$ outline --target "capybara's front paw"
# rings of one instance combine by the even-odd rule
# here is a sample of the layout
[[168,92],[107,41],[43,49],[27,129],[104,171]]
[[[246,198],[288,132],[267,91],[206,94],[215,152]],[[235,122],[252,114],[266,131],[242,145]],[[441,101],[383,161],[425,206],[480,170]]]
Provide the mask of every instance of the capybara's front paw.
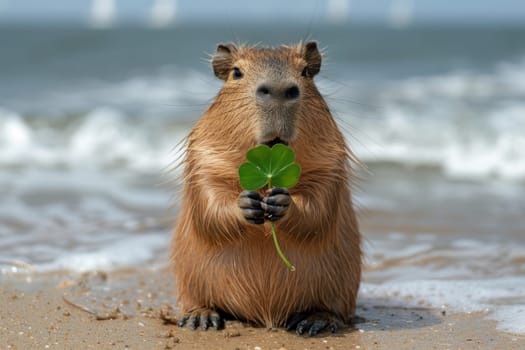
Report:
[[222,329],[224,325],[224,321],[218,312],[205,308],[196,310],[184,315],[178,322],[178,327],[186,327],[191,330],[194,330],[198,327],[203,330],[207,330],[209,328],[216,330]]
[[263,198],[261,194],[257,192],[253,191],[244,191],[239,195],[238,204],[242,212],[244,218],[249,222],[255,224],[263,224],[265,219],[265,212],[261,205]]
[[286,213],[291,203],[291,198],[288,190],[284,188],[275,187],[267,190],[266,195],[262,200],[261,206],[265,213],[265,218],[271,221],[276,221],[282,218]]
[[301,313],[293,315],[286,321],[285,328],[289,331],[294,331],[299,335],[303,335],[314,336],[321,332],[328,330],[333,334],[337,333],[338,328],[344,325],[344,322],[336,316],[327,312],[314,312],[312,313]]

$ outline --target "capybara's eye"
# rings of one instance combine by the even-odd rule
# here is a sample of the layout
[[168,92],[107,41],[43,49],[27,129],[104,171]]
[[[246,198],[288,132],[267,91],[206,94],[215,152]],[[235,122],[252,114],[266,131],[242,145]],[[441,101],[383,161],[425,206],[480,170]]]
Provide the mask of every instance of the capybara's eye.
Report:
[[243,77],[243,73],[241,71],[238,67],[234,67],[233,70],[233,79],[238,80],[236,79],[241,79]]
[[309,75],[309,69],[307,65],[302,71],[301,75],[304,77],[308,77]]

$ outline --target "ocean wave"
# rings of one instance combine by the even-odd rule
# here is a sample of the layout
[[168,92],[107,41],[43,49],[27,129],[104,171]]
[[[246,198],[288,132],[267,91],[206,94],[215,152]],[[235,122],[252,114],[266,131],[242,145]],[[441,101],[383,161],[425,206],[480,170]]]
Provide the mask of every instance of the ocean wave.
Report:
[[427,166],[439,168],[444,174],[452,178],[479,179],[499,179],[519,181],[525,179],[525,132],[525,103],[509,103],[489,111],[483,116],[461,120],[430,118],[421,120],[414,112],[394,106],[387,108],[381,122],[365,123],[359,127],[358,135],[347,136],[351,140],[356,137],[360,142],[354,142],[353,147],[359,157],[367,163],[392,163],[409,166]]
[[[391,163],[410,166],[434,166],[451,178],[490,179],[494,178],[517,181],[525,180],[525,85],[519,78],[525,75],[525,60],[513,64],[501,63],[490,73],[452,72],[446,75],[412,78],[383,84],[379,87],[370,88],[365,86],[361,99],[373,101],[380,107],[359,111],[359,117],[354,117],[351,112],[341,113],[342,125],[350,125],[353,131],[347,135],[350,140],[360,140],[352,143],[357,155],[367,163]],[[347,92],[359,90],[358,84],[353,84]],[[343,110],[344,106],[339,106],[338,111]],[[372,95],[379,94],[377,98]]]
[[65,126],[53,127],[44,123],[33,123],[14,112],[0,109],[0,166],[27,166],[31,167],[48,166],[67,166],[84,168],[97,167],[122,167],[137,171],[158,173],[166,169],[178,156],[176,146],[188,131],[184,126],[159,124],[149,120],[138,120],[130,118],[120,111],[109,107],[99,107],[81,116],[77,116]]
[[[525,179],[525,133],[520,131],[525,129],[525,103],[512,103],[487,112],[483,118],[459,122],[434,118],[420,119],[411,111],[395,106],[389,107],[383,112],[382,123],[378,121],[363,123],[357,127],[359,132],[346,135],[354,151],[362,161],[372,164],[384,163],[415,167],[422,166],[435,168],[451,178],[478,179],[500,179],[518,181]],[[175,148],[189,131],[189,124],[174,122],[161,118],[154,120],[143,120],[130,117],[121,111],[108,107],[101,107],[88,112],[61,129],[34,123],[11,111],[0,110],[0,164],[6,166],[51,166],[66,165],[76,167],[124,167],[136,171],[157,172],[168,167],[180,154],[182,150]]]
[[[452,71],[446,74],[378,82],[356,81],[345,82],[342,89],[332,94],[326,80],[319,80],[320,90],[324,92],[358,157],[367,163],[386,163],[401,166],[434,168],[450,178],[460,179],[524,181],[525,177],[525,110],[525,59],[514,62],[500,62],[489,72]],[[190,129],[190,124],[198,118],[220,86],[220,82],[201,72],[180,70],[168,67],[152,75],[131,77],[123,81],[111,83],[90,83],[75,89],[51,91],[35,97],[29,107],[0,109],[0,165],[45,166],[49,165],[92,166],[121,166],[140,171],[156,171],[167,166],[177,157],[172,150]],[[347,102],[346,96],[352,96],[358,103]]]

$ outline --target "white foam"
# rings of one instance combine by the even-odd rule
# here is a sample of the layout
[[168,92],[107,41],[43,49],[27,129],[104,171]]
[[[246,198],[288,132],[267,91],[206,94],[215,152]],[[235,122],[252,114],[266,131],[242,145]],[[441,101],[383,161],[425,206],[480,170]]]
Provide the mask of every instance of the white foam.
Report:
[[19,115],[11,111],[0,108],[0,158],[8,162],[12,162],[23,158],[31,149],[33,145],[33,134],[30,128],[22,119]]
[[359,157],[368,162],[391,162],[409,165],[428,165],[440,168],[450,177],[459,178],[498,178],[510,180],[520,180],[525,178],[525,133],[519,131],[525,130],[525,102],[517,102],[494,109],[476,121],[470,121],[464,126],[459,121],[433,118],[419,118],[411,111],[394,106],[385,109],[383,118],[384,122],[380,126],[375,122],[362,125],[360,130],[370,142],[362,144],[357,143],[353,145]]
[[512,333],[525,334],[525,300],[521,300],[519,304],[516,305],[506,306],[499,305],[488,317],[497,321],[498,321],[498,329],[508,332]]
[[31,132],[29,128],[22,121],[19,116],[12,112],[4,110],[0,110],[0,114],[1,118],[0,120],[1,124],[0,129],[2,132],[0,140],[0,144],[4,147],[10,147],[14,146],[19,147],[26,147],[30,144],[31,140]]
[[154,234],[150,233],[134,237],[130,236],[113,242],[108,242],[97,249],[84,252],[80,251],[76,251],[64,253],[59,256],[53,261],[44,264],[38,265],[36,271],[40,272],[62,270],[66,270],[76,272],[81,272],[99,270],[104,270],[108,271],[114,269],[131,266],[140,266],[155,260],[159,261],[159,255],[164,256],[167,263],[167,244],[169,237],[164,233],[160,233]]
[[400,233],[394,233],[371,240],[365,245],[366,269],[360,295],[360,302],[393,307],[413,307],[446,308],[448,312],[485,312],[488,317],[498,322],[498,329],[516,333],[525,333],[525,300],[523,294],[525,283],[521,264],[515,262],[525,257],[525,246],[517,243],[471,239],[445,239],[437,235],[425,234],[422,239],[414,241],[414,236]]
[[13,165],[31,167],[66,165],[77,168],[117,167],[128,168],[134,171],[152,173],[159,173],[168,167],[178,155],[173,153],[174,146],[183,138],[188,131],[184,126],[168,130],[164,128],[162,122],[156,124],[146,121],[134,120],[118,110],[108,107],[99,107],[89,112],[84,116],[70,129],[51,129],[47,127],[32,127],[21,117],[13,112],[0,110],[0,165]]
[[498,328],[505,331],[516,333],[525,333],[525,317],[523,300],[509,304],[506,301],[524,297],[521,291],[525,290],[525,280],[521,277],[509,277],[507,278],[492,278],[463,281],[459,280],[421,280],[387,281],[380,284],[363,283],[360,292],[362,302],[374,301],[374,305],[379,305],[395,307],[413,307],[446,308],[448,312],[486,312],[489,318],[498,321]]
[[[130,121],[126,121],[122,113],[112,108],[97,108],[88,114],[72,136],[69,142],[68,161],[74,164],[78,162],[85,164],[86,160],[99,164],[109,165],[114,164],[128,164],[131,168],[144,169],[152,169],[156,171],[170,163],[170,146],[162,143],[158,144],[147,138],[151,137],[148,132],[134,126]],[[167,135],[159,135],[161,140]]]
[[494,133],[489,137],[484,137],[461,143],[457,140],[450,148],[444,167],[447,174],[458,177],[487,177],[492,176],[510,179],[521,179],[525,177],[525,132],[525,104],[516,104],[505,105],[499,109],[491,112],[488,116],[487,126]]

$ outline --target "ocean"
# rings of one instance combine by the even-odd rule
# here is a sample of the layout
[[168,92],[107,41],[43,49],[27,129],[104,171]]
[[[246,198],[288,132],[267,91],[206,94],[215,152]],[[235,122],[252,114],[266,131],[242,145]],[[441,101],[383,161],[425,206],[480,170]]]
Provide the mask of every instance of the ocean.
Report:
[[163,30],[128,27],[105,30],[64,27],[41,28],[0,27],[0,276],[65,271],[74,272],[167,266],[169,243],[177,208],[172,181],[179,173],[170,171],[181,151],[176,147],[218,92],[222,83],[214,77],[207,60],[219,42],[257,43],[275,45],[309,39],[318,40],[326,55],[317,83],[356,156],[367,166],[358,170],[354,195],[363,233],[365,253],[363,282],[359,302],[364,304],[442,308],[450,312],[483,312],[505,331],[525,334],[525,88],[525,27],[484,25],[446,26],[419,25],[397,30],[373,24],[321,25],[208,25],[187,23]]

